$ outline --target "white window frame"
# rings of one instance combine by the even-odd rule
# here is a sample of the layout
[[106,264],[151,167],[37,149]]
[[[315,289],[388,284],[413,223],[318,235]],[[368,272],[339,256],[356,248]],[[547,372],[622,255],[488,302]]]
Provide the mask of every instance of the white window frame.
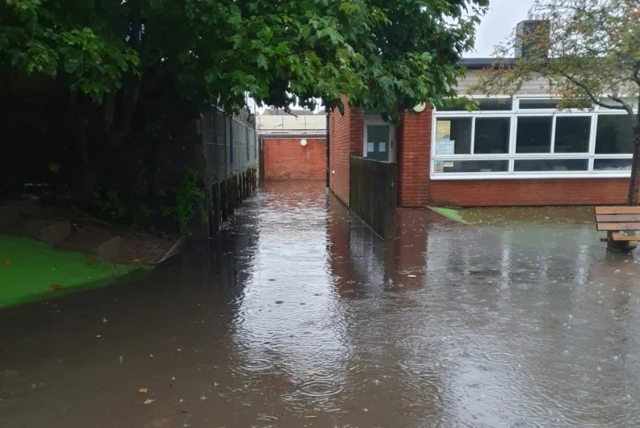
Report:
[[[432,180],[467,180],[490,179],[536,179],[559,178],[630,178],[630,171],[616,171],[594,170],[595,159],[631,159],[633,154],[596,154],[595,150],[597,131],[597,117],[603,115],[626,115],[626,111],[600,108],[585,110],[574,109],[561,111],[554,109],[519,109],[520,100],[547,99],[560,100],[559,97],[541,94],[537,95],[517,96],[513,97],[512,110],[488,111],[439,111],[433,108],[432,117],[432,122],[430,175]],[[486,117],[511,117],[509,152],[504,154],[475,154],[475,125],[476,119]],[[517,123],[517,117],[552,116],[551,144],[549,153],[516,153]],[[439,155],[435,154],[437,120],[464,118],[472,118],[470,154]],[[588,151],[580,153],[555,153],[556,123],[558,117],[591,117],[591,128]],[[485,160],[509,160],[509,171],[453,173],[435,172],[435,162],[460,161],[470,160],[480,161]],[[533,171],[521,172],[515,171],[515,160],[563,160],[580,159],[588,161],[587,170],[579,171]],[[469,98],[482,99],[490,97],[484,96],[469,96]],[[511,98],[505,96],[491,98]]]

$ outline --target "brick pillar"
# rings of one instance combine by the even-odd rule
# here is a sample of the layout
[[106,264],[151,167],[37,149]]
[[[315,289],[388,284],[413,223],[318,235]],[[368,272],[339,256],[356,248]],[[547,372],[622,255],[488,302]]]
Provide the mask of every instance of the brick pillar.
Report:
[[352,109],[348,104],[348,100],[343,95],[342,99],[344,106],[344,115],[340,114],[337,108],[330,113],[330,188],[335,195],[345,204],[349,207],[350,165],[350,155],[352,154],[361,156],[363,151],[364,127],[364,115],[362,110]]
[[430,201],[430,165],[431,143],[432,110],[429,106],[424,112],[411,114],[405,111],[403,120],[399,129],[397,162],[398,166],[398,180],[399,186],[398,205],[402,207],[426,207]]

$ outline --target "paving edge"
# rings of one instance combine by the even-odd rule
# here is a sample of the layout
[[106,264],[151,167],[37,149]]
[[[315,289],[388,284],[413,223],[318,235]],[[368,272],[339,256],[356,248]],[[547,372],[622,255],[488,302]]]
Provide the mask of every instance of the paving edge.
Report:
[[442,207],[433,207],[429,206],[428,208],[438,214],[458,223],[469,225],[470,223],[464,220],[455,209]]
[[160,257],[159,257],[154,261],[154,265],[160,264],[168,259],[173,256],[181,252],[183,247],[187,240],[183,237],[180,237],[166,253]]

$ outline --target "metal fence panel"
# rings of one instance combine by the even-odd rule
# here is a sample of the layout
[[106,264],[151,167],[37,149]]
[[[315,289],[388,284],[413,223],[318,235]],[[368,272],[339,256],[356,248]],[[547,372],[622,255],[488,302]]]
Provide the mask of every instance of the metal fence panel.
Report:
[[258,164],[257,140],[254,121],[246,110],[233,117],[227,116],[220,110],[214,109],[203,114],[202,131],[204,150],[206,161],[206,176],[209,183],[225,181],[235,175],[243,173],[250,169],[257,169]]

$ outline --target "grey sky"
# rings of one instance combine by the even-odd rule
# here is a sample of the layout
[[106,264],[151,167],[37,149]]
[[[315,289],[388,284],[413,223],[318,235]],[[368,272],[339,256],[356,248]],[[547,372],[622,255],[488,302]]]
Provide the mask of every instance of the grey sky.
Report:
[[470,52],[464,57],[491,57],[492,55],[494,46],[508,37],[518,22],[527,18],[527,13],[534,3],[534,0],[490,0],[490,10],[482,19],[477,31],[476,44],[475,52]]

